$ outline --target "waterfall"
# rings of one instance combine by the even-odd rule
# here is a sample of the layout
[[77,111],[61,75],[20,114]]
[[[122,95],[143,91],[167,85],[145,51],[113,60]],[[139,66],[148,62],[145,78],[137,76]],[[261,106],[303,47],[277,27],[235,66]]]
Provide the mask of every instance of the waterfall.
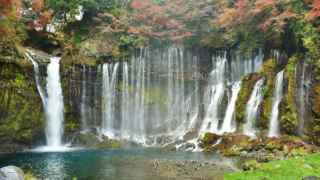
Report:
[[[224,93],[224,91],[226,83],[226,73],[227,65],[226,51],[218,51],[218,55],[219,56],[211,58],[213,59],[213,70],[210,75],[211,86],[207,88],[205,95],[206,99],[207,99],[206,103],[210,103],[206,110],[206,113],[204,121],[202,127],[200,131],[200,136],[206,132],[208,131],[217,133],[218,131],[218,126],[219,120],[218,113],[218,109],[221,103]],[[210,98],[207,97],[212,97]]]
[[259,112],[259,106],[262,101],[263,97],[262,96],[262,88],[264,83],[264,79],[260,79],[262,80],[257,81],[252,92],[249,100],[246,107],[246,118],[247,122],[246,123],[243,127],[243,131],[245,135],[246,134],[250,136],[255,136],[256,131],[255,128],[255,123],[257,116]]
[[[241,55],[239,56],[236,55],[236,49],[232,49],[230,53],[231,58],[231,62],[228,62],[227,57],[227,51],[217,51],[216,54],[212,58],[213,65],[213,69],[210,75],[210,86],[206,88],[204,95],[204,103],[206,111],[205,112],[205,117],[199,132],[199,136],[203,136],[204,133],[209,132],[217,133],[221,134],[225,132],[232,132],[234,128],[232,125],[232,119],[234,111],[235,102],[237,98],[237,94],[240,89],[240,80],[242,76],[248,73],[254,72],[258,72],[260,67],[261,67],[264,55],[263,56],[263,51],[259,49],[258,53],[252,51],[251,57],[247,58]],[[222,105],[225,94],[228,92],[229,88],[231,88],[232,94],[230,101],[228,102],[228,106],[224,115],[222,112],[224,110]],[[219,126],[222,122],[222,127],[219,131]]]
[[272,105],[270,123],[269,137],[278,136],[279,134],[279,119],[278,121],[279,116],[279,112],[278,107],[280,102],[281,102],[283,90],[283,70],[277,74],[276,79],[276,87],[274,96],[272,100]]
[[[113,65],[109,64],[103,65],[103,101],[105,105],[103,108],[103,122],[102,128],[104,133],[108,136],[113,136],[117,132],[117,137],[136,141],[145,145],[146,136],[153,136],[157,134],[165,134],[174,139],[182,139],[186,132],[191,131],[195,131],[195,122],[198,116],[198,91],[197,73],[197,66],[199,58],[188,50],[184,51],[175,47],[169,47],[152,51],[144,48],[133,50],[130,61],[121,63],[121,68],[114,67],[110,68]],[[121,72],[120,81],[116,81],[117,68]],[[118,113],[114,111],[114,107],[119,108]],[[121,97],[120,101],[116,99],[117,96]],[[118,86],[120,91],[114,91]],[[185,74],[186,70],[190,73]],[[119,103],[114,102],[119,101]]]
[[60,80],[60,63],[59,65],[60,58],[56,57],[52,57],[51,59],[50,57],[50,63],[47,68],[47,73],[48,75],[46,79],[47,85],[46,83],[47,96],[45,108],[47,124],[46,122],[46,128],[47,146],[51,147],[52,148],[59,148],[61,145],[61,139],[63,132],[62,128],[62,124],[64,120],[63,114],[63,110],[64,106],[63,101],[62,90]]
[[229,103],[228,104],[228,105],[225,118],[224,117],[223,125],[221,131],[224,132],[234,132],[236,129],[236,127],[232,125],[232,119],[234,116],[235,102],[237,98],[238,92],[240,91],[241,87],[241,86],[240,82],[237,82],[232,85],[232,95]]
[[130,125],[129,114],[130,113],[126,110],[130,107],[128,106],[129,96],[129,82],[128,71],[128,67],[127,62],[124,62],[123,65],[123,73],[122,90],[122,136],[126,137],[129,134],[125,131],[127,131]]
[[45,109],[46,119],[46,131],[47,147],[51,149],[60,149],[61,145],[61,138],[63,133],[62,124],[64,120],[63,114],[63,110],[64,106],[63,101],[62,91],[60,79],[60,58],[56,57],[50,58],[50,63],[47,67],[47,72],[46,85],[47,97],[45,94],[40,84],[39,73],[39,67],[37,63],[26,53],[24,54],[32,61],[34,68],[36,83]]
[[86,87],[87,89],[86,82],[86,66],[87,65],[83,64],[83,71],[82,88],[81,105],[81,112],[82,124],[82,128],[84,131],[87,127],[87,109],[86,104],[87,106],[86,99]]
[[[114,135],[114,132],[113,132],[116,120],[115,116],[116,108],[116,93],[118,88],[117,83],[117,76],[119,63],[117,61],[113,67],[113,71],[112,69],[112,65],[107,64],[107,63],[103,65],[103,84],[102,91],[103,109],[102,114],[103,112],[102,127],[102,131],[107,135],[111,137],[115,136]],[[110,75],[109,73],[110,70]]]
[[39,92],[41,98],[44,106],[45,106],[46,102],[45,104],[45,94],[41,86],[41,84],[39,76],[39,66],[26,52],[25,54],[31,61],[34,67],[34,70],[36,82],[37,88]]

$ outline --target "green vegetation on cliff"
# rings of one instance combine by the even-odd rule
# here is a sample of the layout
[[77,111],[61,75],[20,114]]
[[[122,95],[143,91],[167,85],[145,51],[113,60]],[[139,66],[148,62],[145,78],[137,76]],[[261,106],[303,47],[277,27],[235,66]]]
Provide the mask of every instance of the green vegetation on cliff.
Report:
[[275,82],[275,78],[279,70],[275,59],[270,59],[263,63],[263,64],[260,70],[260,74],[264,77],[266,81],[266,85],[264,86],[262,90],[263,94],[262,112],[260,118],[259,117],[260,126],[265,127],[263,128],[268,129],[269,125],[269,121],[271,108],[272,104],[272,99],[274,92]]
[[246,110],[246,105],[249,100],[251,93],[253,89],[252,87],[248,87],[246,78],[248,78],[245,76],[241,78],[241,88],[238,94],[237,101],[236,99],[235,106],[235,111],[236,119],[238,123],[244,123],[246,120],[244,118]]
[[297,55],[293,56],[295,57],[290,58],[287,67],[285,76],[288,77],[289,81],[288,89],[288,93],[286,97],[284,105],[282,106],[281,119],[281,127],[282,131],[286,134],[297,134],[295,131],[297,127],[298,123],[297,118],[296,105],[294,101],[293,102],[294,88],[294,73],[295,65],[298,59]]
[[37,89],[33,75],[33,71],[26,68],[20,66],[14,63],[0,63],[1,68],[0,93],[0,142],[7,142],[22,141],[27,142],[31,139],[38,133],[43,131],[43,127],[44,113],[42,110],[42,103],[41,98],[33,91]]

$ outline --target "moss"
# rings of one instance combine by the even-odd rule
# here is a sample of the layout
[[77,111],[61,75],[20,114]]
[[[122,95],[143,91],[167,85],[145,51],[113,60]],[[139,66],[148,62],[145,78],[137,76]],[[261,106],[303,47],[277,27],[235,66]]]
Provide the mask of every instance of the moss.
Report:
[[253,166],[253,165],[257,164],[257,161],[255,160],[250,160],[245,163],[243,164],[249,167]]
[[176,151],[174,150],[176,150],[176,146],[171,146],[167,148],[169,149],[168,150]]
[[285,134],[297,134],[297,131],[296,131],[298,123],[297,118],[296,105],[293,100],[294,90],[294,66],[298,59],[295,57],[292,58],[290,58],[288,64],[286,74],[286,78],[287,76],[289,80],[288,91],[285,101],[285,102],[281,110],[281,128]]
[[[320,167],[320,163],[319,159],[320,157],[320,153],[316,153],[318,154],[313,154],[309,156],[305,156],[301,158],[294,158],[290,160],[272,162],[261,164],[261,166],[254,170],[250,171],[243,172],[237,173],[227,173],[223,175],[225,180],[249,180],[266,179],[270,180],[277,179],[285,180],[298,179],[302,179],[309,176],[315,176],[315,177],[319,176],[319,168],[315,167]],[[314,168],[310,169],[303,166],[307,164]],[[280,168],[275,168],[275,165],[280,165]]]
[[221,155],[226,156],[232,156],[236,155],[236,151],[230,148],[226,149],[224,149],[223,152],[223,154]]
[[29,172],[24,174],[24,179],[27,180],[34,180],[38,179],[35,177],[33,173]]
[[291,151],[292,155],[297,156],[305,156],[309,154],[308,150],[302,149],[294,149]]
[[314,114],[311,118],[312,130],[313,131],[309,133],[311,137],[310,138],[314,141],[320,143],[320,135],[319,137],[320,131],[320,119],[316,118],[315,118]]
[[42,102],[40,97],[34,98],[35,97],[24,96],[21,92],[21,94],[17,93],[17,90],[13,88],[2,87],[0,90],[0,112],[1,116],[0,123],[0,135],[7,137],[9,140],[13,141],[32,138],[32,134],[36,134],[39,132],[43,132],[43,123],[45,118],[44,113],[41,108],[42,108]]
[[120,148],[122,146],[121,142],[113,140],[105,139],[104,141],[100,143],[99,147],[100,149],[107,148]]
[[75,131],[75,128],[76,124],[74,123],[66,123],[68,124],[64,124],[65,130],[68,131]]
[[314,113],[318,116],[316,117],[320,117],[320,86],[318,86],[316,87],[314,92],[316,93],[316,103],[313,108]]
[[204,137],[201,141],[206,144],[211,144],[215,142],[215,140],[216,134],[212,133],[205,133]]
[[246,82],[246,78],[244,77],[242,77],[241,82],[241,88],[238,94],[237,99],[235,103],[235,113],[237,122],[245,122],[244,116],[245,116],[246,109],[246,105],[249,100],[251,92],[252,92],[252,88],[249,88]]
[[270,142],[266,145],[266,149],[275,149],[276,147],[275,142]]

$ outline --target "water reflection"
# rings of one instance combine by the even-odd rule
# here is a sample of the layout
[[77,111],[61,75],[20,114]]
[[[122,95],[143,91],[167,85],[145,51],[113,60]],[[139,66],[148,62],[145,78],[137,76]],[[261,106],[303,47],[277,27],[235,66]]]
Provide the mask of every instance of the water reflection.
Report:
[[242,164],[245,160],[244,158],[236,157],[222,157],[218,155],[206,154],[201,152],[169,151],[159,148],[130,148],[128,149],[86,150],[82,149],[82,150],[62,152],[28,152],[13,154],[0,155],[0,167],[11,165],[21,167],[25,170],[30,169],[30,165],[36,170],[35,175],[40,178],[47,178],[51,180],[58,179],[72,179],[76,176],[78,180],[101,179],[121,179],[125,180],[136,179],[164,179],[161,177],[157,177],[151,176],[151,170],[149,164],[149,160],[154,159],[166,158],[171,159],[178,159],[197,160],[221,162],[237,165]]

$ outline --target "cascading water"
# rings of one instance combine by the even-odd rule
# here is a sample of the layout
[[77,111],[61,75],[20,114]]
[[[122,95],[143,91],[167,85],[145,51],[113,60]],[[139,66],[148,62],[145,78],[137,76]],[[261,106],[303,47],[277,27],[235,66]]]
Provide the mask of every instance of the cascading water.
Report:
[[46,128],[47,146],[51,148],[60,148],[61,146],[61,139],[63,132],[62,128],[62,124],[64,120],[63,115],[63,107],[64,109],[62,92],[60,80],[60,63],[59,65],[60,58],[56,57],[52,57],[51,59],[50,57],[50,63],[47,68],[47,73],[48,75],[46,80],[47,84],[46,83],[47,96],[45,109],[47,122],[46,124]]
[[256,131],[255,128],[255,123],[257,116],[259,113],[259,106],[262,101],[262,88],[264,84],[264,79],[260,79],[262,80],[257,81],[251,94],[250,100],[248,102],[246,108],[246,118],[247,122],[246,123],[243,127],[244,134],[246,134],[250,136],[255,136]]
[[87,128],[87,109],[86,104],[87,106],[86,99],[87,99],[86,96],[86,87],[87,89],[86,82],[86,67],[84,63],[83,67],[83,71],[82,88],[81,105],[81,112],[82,124],[82,128],[85,129]]
[[44,106],[45,106],[46,102],[45,104],[45,94],[41,86],[41,84],[39,76],[39,67],[38,63],[33,60],[26,52],[25,54],[31,61],[34,67],[35,76],[37,88],[39,92],[41,98]]
[[[253,52],[250,58],[246,59],[242,56],[236,56],[236,50],[231,50],[231,62],[227,62],[227,56],[226,51],[217,51],[217,55],[213,57],[213,70],[210,75],[210,86],[206,89],[204,97],[205,97],[206,112],[205,117],[200,130],[199,135],[202,136],[206,132],[210,132],[222,134],[224,132],[232,132],[235,127],[232,126],[232,120],[234,111],[234,107],[237,96],[240,89],[240,78],[247,73],[258,72],[260,67],[261,67],[264,55],[262,50],[260,49],[258,53]],[[231,83],[233,83],[232,88],[232,97],[228,103],[227,112],[225,115],[221,113],[222,109],[221,110],[223,98]],[[222,127],[219,131],[219,124],[223,123]]]
[[109,136],[109,137],[113,137],[113,131],[115,127],[116,117],[115,118],[116,107],[115,105],[117,89],[118,88],[117,81],[117,76],[119,64],[118,62],[113,66],[108,64],[104,64],[103,67],[103,85],[102,90],[103,104],[104,102],[103,109],[102,130],[102,132]]
[[[182,50],[175,47],[170,47],[153,51],[143,48],[133,51],[131,59],[128,63],[126,62],[111,64],[103,64],[103,71],[102,99],[103,109],[102,132],[110,137],[130,139],[145,145],[146,135],[150,137],[157,134],[165,134],[171,136],[171,138],[180,139],[189,131],[194,131],[195,123],[198,113],[198,99],[197,91],[198,87],[197,76],[194,72],[197,72],[198,56],[193,55],[192,52]],[[188,71],[188,74],[183,73]]]
[[232,119],[234,116],[235,102],[237,98],[238,92],[239,92],[241,88],[241,84],[238,82],[237,82],[232,85],[232,95],[226,111],[226,115],[224,119],[222,127],[221,132],[234,132],[236,129],[235,125],[232,124]]
[[[203,75],[199,73],[198,65],[201,60],[198,52],[180,49],[175,47],[166,47],[162,49],[150,50],[144,48],[133,50],[131,58],[128,62],[107,63],[102,66],[102,121],[101,126],[102,132],[111,138],[120,138],[129,139],[146,145],[154,144],[156,138],[160,135],[164,135],[172,139],[183,139],[187,132],[198,132],[201,134],[208,131],[222,133],[235,131],[234,111],[235,103],[240,87],[240,78],[247,73],[252,72],[257,72],[262,64],[263,54],[262,50],[256,51],[252,53],[251,57],[246,59],[242,56],[236,57],[236,50],[232,50],[231,55],[231,60],[227,61],[227,51],[217,51],[217,55],[212,56],[213,68],[209,80],[209,85],[204,92],[199,87],[197,79]],[[199,116],[205,120],[204,121],[199,132]],[[224,101],[224,110],[227,113],[222,113],[221,105]],[[90,89],[86,87],[87,95],[90,95]],[[84,80],[90,78],[82,75]],[[223,126],[221,129],[217,128],[219,124]],[[97,112],[93,112],[95,118]],[[226,94],[230,94],[225,98]],[[203,100],[204,103],[199,104]]]
[[61,147],[61,139],[63,132],[62,128],[62,124],[64,120],[63,115],[63,107],[64,109],[62,92],[60,80],[60,71],[59,66],[60,58],[56,57],[50,58],[50,63],[47,67],[47,73],[48,75],[46,79],[47,84],[46,85],[47,97],[45,94],[40,84],[39,75],[39,67],[37,63],[27,54],[26,55],[32,62],[34,66],[35,75],[37,87],[40,95],[42,99],[43,104],[45,108],[46,120],[46,128],[47,149],[54,150],[59,150]]
[[269,134],[267,134],[271,137],[280,135],[279,134],[279,112],[278,107],[281,101],[283,92],[283,70],[277,74],[276,79],[276,86],[273,99],[272,100],[272,105],[270,123],[270,127]]

